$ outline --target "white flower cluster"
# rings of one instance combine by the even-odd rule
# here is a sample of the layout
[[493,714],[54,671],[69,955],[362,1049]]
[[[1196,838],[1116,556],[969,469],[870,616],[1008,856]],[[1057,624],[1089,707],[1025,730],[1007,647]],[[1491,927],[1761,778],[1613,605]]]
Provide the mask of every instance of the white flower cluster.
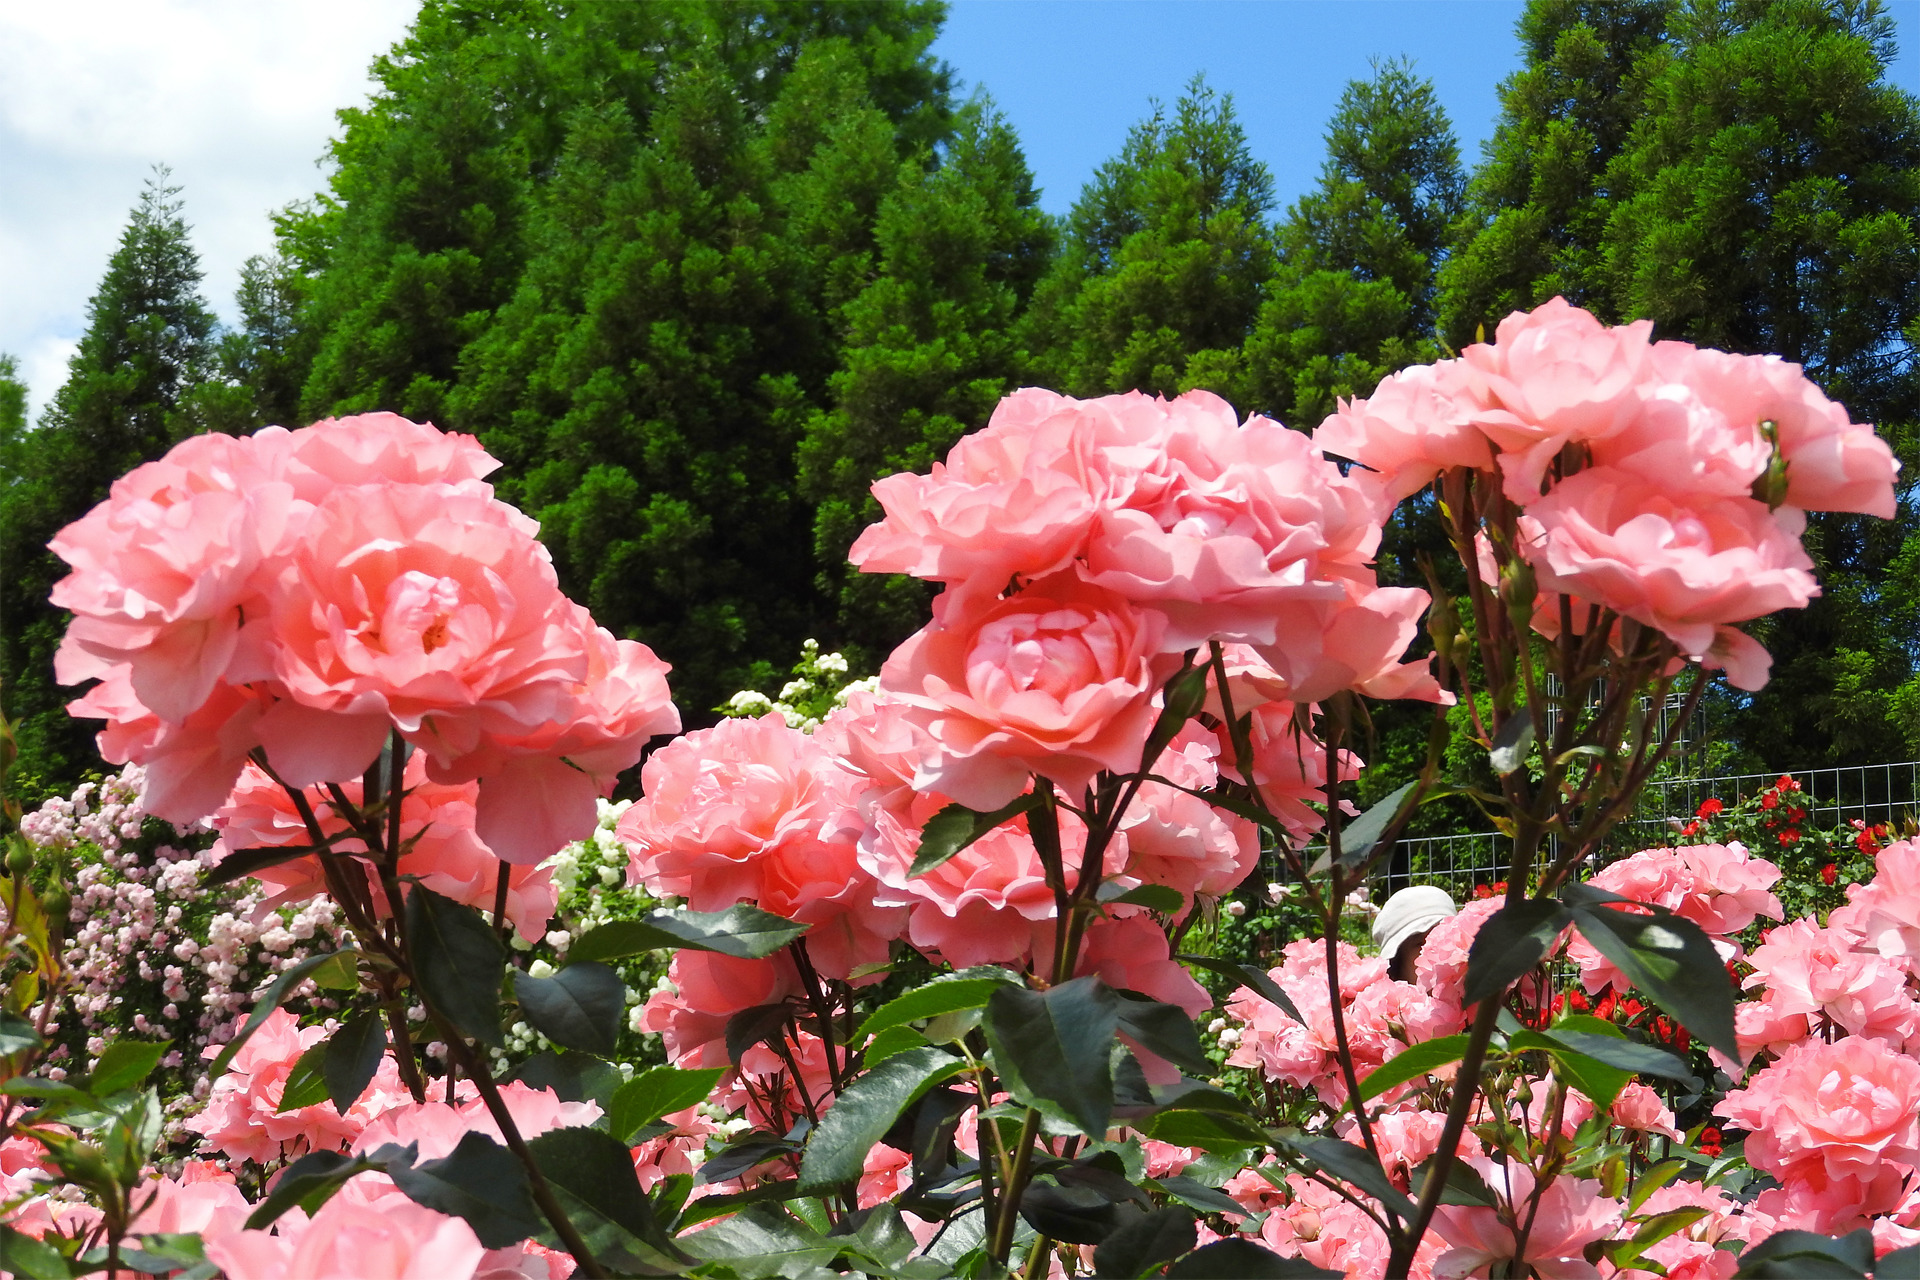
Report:
[[877,677],[849,681],[849,663],[840,652],[821,653],[818,641],[810,638],[803,643],[801,657],[792,670],[793,677],[781,689],[777,699],[755,690],[738,691],[719,710],[728,717],[755,718],[777,711],[790,727],[811,734],[832,711],[844,706],[854,692],[872,692],[878,685]]

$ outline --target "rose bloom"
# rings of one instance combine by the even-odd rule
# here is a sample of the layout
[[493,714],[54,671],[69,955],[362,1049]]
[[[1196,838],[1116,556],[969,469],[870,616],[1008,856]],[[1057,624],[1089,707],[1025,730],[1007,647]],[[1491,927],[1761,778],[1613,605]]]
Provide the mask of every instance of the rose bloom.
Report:
[[847,775],[820,744],[771,713],[757,720],[731,719],[682,737],[657,751],[643,767],[643,797],[624,812],[615,830],[629,850],[629,883],[646,885],[655,895],[684,897],[693,911],[721,910],[743,901],[813,926],[805,940],[812,961],[830,976],[844,977],[860,966],[886,960],[888,942],[901,932],[903,911],[874,905],[875,882],[859,863],[853,834],[835,821]]
[[1467,902],[1459,911],[1436,924],[1429,932],[1415,959],[1415,980],[1418,986],[1443,1001],[1458,1005],[1462,1002],[1465,974],[1472,943],[1484,921],[1504,905],[1504,897],[1491,897]]
[[[1791,1185],[1794,1181],[1872,1180],[1889,1165],[1909,1176],[1920,1156],[1920,1063],[1879,1041],[1851,1035],[1833,1043],[1811,1040],[1789,1047],[1778,1060],[1752,1077],[1745,1088],[1729,1092],[1715,1110],[1717,1115],[1750,1131],[1744,1147],[1749,1163]],[[1893,1206],[1862,1205],[1858,1211],[1872,1214]]]
[[1795,529],[1754,499],[1692,496],[1681,502],[1629,472],[1593,466],[1559,483],[1521,517],[1522,553],[1534,568],[1541,588],[1605,607],[1665,633],[1688,658],[1729,660],[1728,679],[1739,688],[1759,688],[1766,672],[1755,668],[1754,645],[1723,634],[1723,628],[1786,608],[1802,608],[1819,592]]
[[[474,833],[475,784],[446,785],[427,780],[425,757],[414,752],[405,765],[401,831],[402,848],[397,874],[415,877],[432,892],[490,912],[496,899],[499,869],[504,865]],[[209,853],[216,863],[238,850],[310,844],[309,834],[287,791],[249,763],[230,798],[212,818],[221,836]],[[521,937],[534,942],[545,934],[559,896],[549,867],[510,866],[507,915]],[[276,890],[258,907],[260,912],[329,892],[318,858],[311,855],[259,869],[253,877]],[[304,794],[325,835],[334,836],[347,830],[324,790],[315,786]],[[376,869],[363,857],[351,863],[366,878],[377,917],[385,918],[389,907]],[[366,845],[357,839],[341,839],[331,847],[336,855],[365,855]],[[360,804],[361,781],[339,784],[349,803]]]
[[1457,467],[1491,471],[1494,464],[1488,438],[1473,422],[1473,410],[1485,408],[1474,397],[1473,387],[1458,361],[1449,360],[1407,368],[1383,378],[1369,398],[1340,400],[1338,409],[1313,432],[1313,444],[1328,454],[1351,459],[1382,475],[1388,499],[1396,502],[1416,493],[1442,471]]
[[1868,884],[1847,886],[1848,903],[1833,912],[1828,925],[1849,935],[1886,958],[1900,962],[1911,970],[1920,959],[1920,841],[1901,840],[1890,843],[1875,854],[1876,874]]
[[1154,773],[1176,785],[1146,782],[1121,820],[1127,847],[1126,874],[1137,881],[1175,888],[1190,903],[1194,893],[1217,897],[1231,891],[1248,875],[1259,858],[1259,832],[1253,823],[1225,812],[1179,787],[1202,792],[1218,782],[1218,742],[1197,723],[1190,722],[1155,762]]
[[276,1223],[278,1234],[243,1230],[207,1240],[207,1255],[232,1280],[455,1280],[469,1280],[477,1274],[486,1252],[466,1221],[430,1210],[402,1196],[387,1196],[370,1205],[344,1191],[329,1199],[308,1222],[298,1210],[290,1211]]
[[881,688],[910,709],[923,737],[915,788],[938,791],[977,811],[999,808],[1021,794],[1034,772],[1051,779],[1076,798],[1102,769],[1122,773],[1138,769],[1143,745],[1156,716],[1152,697],[1171,668],[1159,655],[1162,618],[1134,608],[1122,597],[1067,574],[1034,583],[1003,601],[976,589],[950,589],[935,601],[933,623],[899,646],[882,667]]
[[[1601,1272],[1583,1255],[1587,1244],[1612,1238],[1622,1230],[1622,1203],[1601,1194],[1598,1182],[1564,1177],[1555,1178],[1540,1195],[1521,1261],[1543,1280],[1597,1280]],[[1515,1213],[1523,1212],[1534,1191],[1533,1170],[1516,1162],[1499,1164],[1482,1157],[1465,1157],[1505,1206],[1499,1209],[1442,1205],[1435,1214],[1434,1231],[1449,1247],[1434,1263],[1435,1280],[1461,1280],[1465,1277],[1489,1275],[1492,1265],[1515,1262],[1517,1237],[1512,1224]]]
[[1855,947],[1853,937],[1841,929],[1817,927],[1811,920],[1800,919],[1772,931],[1747,959],[1755,971],[1743,983],[1747,988],[1766,987],[1768,1003],[1776,1016],[1820,1015],[1855,1036],[1872,1036],[1898,1048],[1920,1033],[1920,1006],[1909,995],[1905,968],[1872,951]]

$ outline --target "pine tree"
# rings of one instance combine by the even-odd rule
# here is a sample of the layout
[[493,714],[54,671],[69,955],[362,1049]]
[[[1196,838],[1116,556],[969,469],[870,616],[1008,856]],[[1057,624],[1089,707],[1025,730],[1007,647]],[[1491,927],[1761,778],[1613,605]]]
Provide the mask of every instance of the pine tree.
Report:
[[1481,326],[1488,332],[1510,311],[1528,309],[1559,295],[1617,321],[1600,281],[1601,239],[1610,210],[1607,165],[1618,155],[1643,108],[1647,85],[1676,0],[1530,0],[1516,27],[1526,65],[1501,85],[1502,117],[1468,188],[1468,211],[1457,230],[1458,247],[1441,272],[1441,335],[1455,349],[1473,342]]
[[0,490],[12,484],[18,476],[21,463],[20,456],[23,438],[27,430],[28,416],[27,403],[28,387],[20,375],[17,357],[0,352]]
[[[1735,0],[1687,7],[1649,85],[1647,110],[1608,172],[1614,206],[1605,230],[1603,282],[1615,313],[1655,318],[1659,334],[1735,351],[1777,353],[1800,364],[1860,421],[1875,421],[1905,459],[1907,477],[1920,465],[1920,371],[1920,100],[1885,80],[1893,56],[1891,21],[1879,3]],[[1775,655],[1773,679],[1737,716],[1738,733],[1774,768],[1882,761],[1918,738],[1902,709],[1919,698],[1920,616],[1912,591],[1920,552],[1920,519],[1910,484],[1899,521],[1825,514],[1813,517],[1806,536],[1824,591],[1809,609],[1780,614],[1754,629]]]
[[62,707],[75,693],[54,682],[51,659],[64,630],[66,616],[47,601],[50,588],[66,568],[45,546],[58,530],[105,498],[112,481],[201,427],[206,402],[196,394],[212,377],[217,321],[199,292],[201,271],[178,196],[165,168],[157,168],[137,203],[99,289],[88,304],[88,326],[69,365],[69,375],[35,430],[18,439],[17,468],[0,495],[0,669],[0,692],[7,716],[18,718],[20,758],[14,767],[28,801],[34,788],[54,791],[70,787],[88,767],[97,767],[89,728],[69,718]]
[[879,208],[874,232],[877,255],[873,279],[840,311],[842,366],[829,380],[833,408],[812,414],[798,452],[801,493],[815,504],[814,544],[823,593],[839,603],[838,636],[871,662],[924,622],[928,591],[914,579],[856,574],[846,563],[847,550],[861,529],[881,515],[868,490],[874,479],[901,470],[923,471],[962,435],[985,424],[999,398],[1019,382],[1027,362],[1013,329],[1050,257],[1052,230],[1011,127],[984,99],[964,110],[958,130],[930,172],[912,160],[902,165],[899,183]]
[[1337,397],[1366,396],[1383,376],[1407,365],[1435,358],[1436,273],[1444,259],[1451,225],[1460,213],[1464,181],[1452,128],[1430,82],[1415,76],[1407,63],[1397,60],[1378,67],[1372,80],[1350,82],[1327,130],[1328,157],[1317,188],[1292,206],[1277,233],[1281,262],[1246,348],[1239,404],[1309,430],[1334,409]]
[[1119,156],[1102,166],[1069,215],[1061,256],[1038,288],[1025,330],[1041,382],[1071,394],[1088,396],[1136,389],[1168,395],[1228,378],[1253,322],[1275,264],[1271,230],[1265,221],[1274,203],[1270,175],[1251,155],[1229,96],[1218,95],[1197,77],[1169,115],[1161,108],[1132,130]]

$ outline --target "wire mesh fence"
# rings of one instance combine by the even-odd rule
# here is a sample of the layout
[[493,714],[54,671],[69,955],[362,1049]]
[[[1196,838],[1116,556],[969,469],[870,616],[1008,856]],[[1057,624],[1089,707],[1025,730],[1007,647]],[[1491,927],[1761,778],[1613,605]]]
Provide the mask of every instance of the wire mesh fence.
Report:
[[[1838,828],[1852,821],[1897,824],[1920,811],[1920,760],[1790,772],[1801,788],[1795,804],[1807,810],[1806,826],[1821,829]],[[1457,903],[1471,898],[1476,887],[1492,884],[1505,873],[1511,849],[1509,838],[1495,832],[1403,838],[1373,879],[1372,896],[1375,902],[1408,885],[1429,884],[1445,888]],[[1643,792],[1633,814],[1612,831],[1600,859],[1607,862],[1653,845],[1671,842],[1674,826],[1694,816],[1703,802],[1714,796],[1730,807],[1773,786],[1784,775],[1773,772],[1712,777],[1684,777],[1652,781]]]

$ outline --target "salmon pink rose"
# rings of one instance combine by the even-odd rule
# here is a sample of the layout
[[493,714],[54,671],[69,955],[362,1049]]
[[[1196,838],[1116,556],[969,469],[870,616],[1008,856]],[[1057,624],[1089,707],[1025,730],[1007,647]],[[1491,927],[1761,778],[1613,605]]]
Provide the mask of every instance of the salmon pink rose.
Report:
[[[318,505],[337,487],[376,484],[448,485],[484,498],[493,496],[492,488],[482,480],[501,466],[472,435],[444,432],[429,423],[418,423],[388,411],[321,420],[283,435],[284,476],[300,499]],[[279,429],[268,428],[252,437],[257,440]]]
[[1338,409],[1312,433],[1315,447],[1330,455],[1351,459],[1381,475],[1387,498],[1395,503],[1417,492],[1443,471],[1458,467],[1491,471],[1494,457],[1486,436],[1473,422],[1473,410],[1479,406],[1459,361],[1413,366],[1385,377],[1367,399],[1340,400]]
[[1190,902],[1194,893],[1216,898],[1231,891],[1249,874],[1259,857],[1259,832],[1253,823],[1229,814],[1191,793],[1206,790],[1218,783],[1218,742],[1197,723],[1190,722],[1155,762],[1154,774],[1168,781],[1144,783],[1121,820],[1127,851],[1126,874],[1136,881],[1172,887]]
[[[1908,1176],[1920,1161],[1920,1063],[1878,1040],[1850,1035],[1832,1043],[1814,1039],[1788,1048],[1777,1061],[1755,1075],[1744,1089],[1730,1091],[1716,1108],[1717,1115],[1749,1131],[1744,1150],[1749,1163],[1789,1184],[1803,1176],[1814,1181],[1871,1178],[1890,1165]],[[1860,1212],[1881,1212],[1893,1205],[1862,1206]]]
[[[1786,608],[1800,608],[1819,593],[1809,559],[1796,538],[1760,503],[1750,499],[1699,497],[1680,503],[1626,473],[1595,466],[1560,483],[1521,518],[1522,549],[1542,588],[1602,606],[1664,632],[1687,658],[1702,659],[1715,652],[1721,629]],[[1740,688],[1758,688],[1747,663],[1729,668],[1729,679]]]
[[475,732],[526,733],[565,714],[574,688],[588,676],[588,659],[572,606],[560,593],[549,557],[533,536],[537,526],[510,508],[475,495],[425,486],[371,486],[338,489],[317,507],[274,589],[274,673],[291,698],[264,716],[258,730],[277,771],[295,787],[356,777],[376,757],[392,726],[432,754],[448,755],[443,734],[459,749]]
[[1875,854],[1876,874],[1868,884],[1847,886],[1848,904],[1835,910],[1828,923],[1886,957],[1913,969],[1920,961],[1920,841],[1905,839],[1890,843]]
[[1152,698],[1172,666],[1158,654],[1164,621],[1158,614],[1133,608],[1123,597],[1069,575],[1056,575],[1002,600],[977,589],[951,589],[935,601],[933,622],[895,650],[882,669],[881,688],[911,709],[922,739],[916,789],[938,791],[973,809],[992,810],[1020,795],[1036,772],[1077,797],[1101,769],[1125,773],[1138,768],[1144,742],[1157,714]]
[[[1535,1199],[1534,1171],[1515,1160],[1500,1164],[1484,1157],[1463,1158],[1480,1175],[1500,1203],[1494,1208],[1442,1206],[1434,1216],[1434,1231],[1449,1248],[1436,1259],[1432,1273],[1436,1280],[1461,1280],[1465,1277],[1490,1274],[1488,1267],[1508,1264],[1507,1270],[1563,1280],[1598,1280],[1600,1271],[1584,1257],[1587,1245],[1612,1238],[1622,1227],[1623,1205],[1603,1195],[1597,1182],[1561,1176],[1550,1181]],[[1521,1246],[1513,1224],[1522,1218],[1531,1219],[1525,1245]]]
[[1906,969],[1873,951],[1855,947],[1853,937],[1837,927],[1820,928],[1807,918],[1773,929],[1747,959],[1755,971],[1743,983],[1747,988],[1766,987],[1766,999],[1776,1016],[1799,1014],[1822,1017],[1854,1036],[1874,1037],[1898,1048],[1920,1037],[1920,1007],[1909,994]]
[[374,1205],[342,1192],[327,1201],[308,1222],[296,1211],[280,1218],[276,1234],[246,1229],[208,1239],[207,1256],[233,1280],[473,1280],[486,1253],[470,1226],[461,1219],[441,1214],[398,1196],[383,1197]]

